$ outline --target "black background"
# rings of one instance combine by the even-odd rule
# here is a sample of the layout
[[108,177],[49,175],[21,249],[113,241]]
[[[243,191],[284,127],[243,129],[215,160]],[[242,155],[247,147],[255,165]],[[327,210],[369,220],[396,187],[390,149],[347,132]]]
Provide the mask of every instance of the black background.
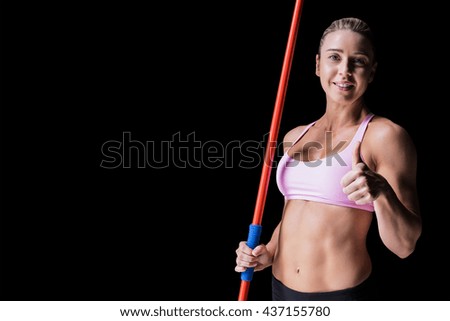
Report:
[[[11,13],[11,24],[3,23],[2,72],[1,229],[1,271],[0,295],[7,300],[237,300],[241,276],[234,271],[236,249],[239,241],[246,239],[253,214],[262,167],[260,159],[253,160],[246,169],[240,162],[249,159],[237,153],[212,163],[207,162],[208,150],[199,151],[196,144],[224,148],[230,144],[263,144],[269,131],[295,1],[233,1],[96,2],[59,5],[32,4]],[[367,21],[375,33],[379,55],[379,66],[376,77],[367,94],[367,101],[373,112],[390,118],[407,129],[417,146],[419,163],[418,183],[424,228],[415,252],[403,261],[387,250],[378,238],[375,223],[369,235],[368,244],[373,258],[374,272],[386,300],[449,300],[449,293],[433,290],[450,286],[446,264],[448,216],[442,208],[445,198],[437,197],[435,178],[441,176],[434,161],[440,149],[436,148],[436,131],[424,129],[438,127],[434,112],[438,95],[431,79],[436,43],[430,40],[436,28],[433,14],[440,10],[429,3],[419,7],[392,1],[321,1],[305,0],[279,134],[280,139],[290,128],[313,121],[324,112],[324,96],[318,79],[314,74],[315,55],[322,32],[335,19],[347,16],[357,16]],[[169,168],[156,168],[137,160],[144,155],[143,149],[131,148],[131,156],[114,169],[102,168],[102,145],[111,141],[122,142],[124,133],[129,133],[132,147],[149,142],[159,147],[178,136],[190,150],[175,157],[145,149],[151,157],[163,157],[170,162]],[[265,207],[261,240],[266,243],[280,216],[283,201],[272,174]],[[249,290],[249,300],[270,300],[270,268],[255,274]],[[202,160],[199,166],[180,166],[181,159]]]

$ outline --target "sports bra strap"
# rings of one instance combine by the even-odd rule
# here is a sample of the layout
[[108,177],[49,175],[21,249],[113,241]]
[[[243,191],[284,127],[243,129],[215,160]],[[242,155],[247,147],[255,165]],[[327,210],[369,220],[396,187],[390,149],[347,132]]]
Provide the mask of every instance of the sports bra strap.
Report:
[[[369,113],[364,119],[360,125],[357,131],[353,137],[352,141],[362,141],[362,138],[365,132],[367,125],[370,121],[375,115],[373,113]],[[288,152],[304,135],[316,122],[317,121],[314,121],[306,126],[299,136],[296,139],[288,149],[286,152]]]
[[369,113],[360,125],[358,129],[353,138],[354,141],[362,141],[363,136],[365,132],[367,125],[373,117],[374,115],[373,113]]
[[292,144],[288,149],[287,151],[288,151],[300,140],[309,129],[311,127],[315,124],[316,121],[315,121],[311,123],[305,127],[305,128]]

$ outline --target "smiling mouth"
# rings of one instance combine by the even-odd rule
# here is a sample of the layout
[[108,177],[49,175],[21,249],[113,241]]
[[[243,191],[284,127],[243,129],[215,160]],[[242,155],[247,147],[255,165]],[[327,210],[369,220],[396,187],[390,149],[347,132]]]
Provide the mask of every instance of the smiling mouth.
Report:
[[354,85],[350,83],[335,83],[337,82],[334,83],[338,88],[346,90],[350,89],[354,87]]

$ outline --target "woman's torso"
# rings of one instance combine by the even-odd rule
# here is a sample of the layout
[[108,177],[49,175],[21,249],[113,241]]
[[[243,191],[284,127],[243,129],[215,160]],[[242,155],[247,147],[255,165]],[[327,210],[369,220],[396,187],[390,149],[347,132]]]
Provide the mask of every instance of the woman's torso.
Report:
[[[353,150],[357,141],[361,140],[372,117],[368,114],[359,125],[350,126],[347,130],[341,132],[339,136],[327,133],[311,124],[305,127],[298,139],[286,151],[277,169],[277,182],[286,199],[279,235],[279,241],[272,268],[274,276],[288,287],[301,292],[318,292],[339,290],[355,286],[365,280],[371,272],[371,262],[366,246],[366,238],[373,216],[373,204],[358,206],[350,202],[343,193],[339,182],[342,175],[351,170]],[[329,142],[332,137],[336,142]],[[321,145],[325,148],[316,148]]]

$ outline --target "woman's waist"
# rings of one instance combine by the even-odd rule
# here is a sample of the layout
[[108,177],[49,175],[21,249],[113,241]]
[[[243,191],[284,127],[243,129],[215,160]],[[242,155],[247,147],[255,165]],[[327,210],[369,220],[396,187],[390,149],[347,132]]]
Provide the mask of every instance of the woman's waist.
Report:
[[283,231],[280,231],[278,246],[276,253],[276,259],[281,260],[292,266],[302,265],[309,268],[314,272],[317,268],[326,269],[335,269],[341,266],[347,268],[356,268],[363,258],[368,258],[369,255],[366,244],[364,239],[353,237],[342,238],[330,235],[316,236],[306,236],[300,234],[289,237],[285,237]]
[[285,239],[292,240],[292,242],[317,242],[331,245],[346,242],[360,244],[364,242],[372,221],[373,214],[368,212],[352,208],[346,208],[312,202],[295,200],[291,200],[286,204],[283,215],[280,233]]
[[371,261],[368,252],[365,250],[347,252],[349,251],[302,251],[302,248],[296,252],[288,249],[280,248],[275,256],[272,268],[274,276],[288,286],[299,291],[309,292],[332,291],[355,286],[365,279],[370,273],[372,269]]

